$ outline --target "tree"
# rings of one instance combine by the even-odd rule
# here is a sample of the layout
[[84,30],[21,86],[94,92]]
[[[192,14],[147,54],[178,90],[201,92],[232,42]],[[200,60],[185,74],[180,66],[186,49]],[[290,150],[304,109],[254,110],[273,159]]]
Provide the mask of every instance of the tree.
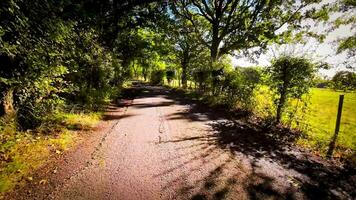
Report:
[[170,21],[170,24],[165,31],[168,33],[167,36],[172,42],[174,46],[172,49],[178,62],[182,70],[181,77],[181,81],[183,88],[187,88],[188,73],[189,69],[189,65],[191,65],[192,59],[199,56],[197,55],[202,52],[204,47],[197,39],[197,36],[194,31],[194,28],[190,21],[187,20],[175,12]]
[[5,0],[0,2],[0,105],[0,115],[15,109],[20,127],[24,129],[33,128],[41,123],[41,120],[65,104],[75,104],[80,103],[89,108],[97,108],[116,93],[122,85],[122,81],[128,76],[127,69],[131,61],[142,54],[142,49],[147,48],[146,40],[136,37],[140,26],[151,26],[155,20],[160,19],[163,7],[160,2],[147,4],[154,1],[131,0],[125,1],[114,1],[106,0],[99,2],[88,0],[72,1],[36,0],[32,1],[16,0]]
[[226,97],[224,101],[231,107],[235,107],[237,104],[242,109],[246,111],[251,111],[253,106],[253,102],[254,91],[259,83],[261,78],[261,76],[259,68],[255,68],[249,67],[251,68],[237,68],[232,71],[226,73],[225,78],[223,84],[223,93]]
[[313,84],[313,79],[318,68],[326,66],[324,65],[318,65],[313,63],[309,60],[305,58],[301,57],[294,57],[285,55],[278,58],[272,61],[272,65],[266,68],[266,72],[269,77],[269,85],[276,95],[275,94],[276,116],[276,121],[278,124],[281,120],[283,111],[289,98],[301,99],[304,94],[308,92],[310,88]]
[[[338,28],[343,25],[351,25],[351,30],[355,30],[356,19],[354,15],[356,7],[356,1],[352,0],[341,0],[343,1],[339,1],[335,2],[336,6],[336,12],[342,13],[337,19],[332,22],[332,26],[331,31],[332,31]],[[353,59],[356,55],[356,36],[354,33],[353,35],[346,37],[341,38],[338,40],[338,44],[337,53],[341,53],[346,52],[349,59],[345,60],[343,64],[347,67],[351,69],[356,70],[356,68],[355,63],[356,65],[355,59]]]
[[255,47],[265,48],[271,42],[286,42],[293,34],[302,33],[309,33],[309,35],[316,35],[312,34],[302,27],[300,22],[304,19],[327,19],[328,9],[327,5],[317,11],[311,4],[319,2],[321,0],[307,0],[303,1],[289,0],[284,1],[276,0],[264,1],[266,0],[225,0],[198,1],[196,0],[178,0],[172,8],[183,17],[190,21],[193,25],[196,32],[199,36],[200,41],[210,49],[210,57],[212,63],[216,61],[223,55],[232,53],[236,50],[241,51]]
[[343,90],[343,91],[350,90],[356,90],[356,73],[348,71],[339,71],[333,76],[332,81],[332,85],[334,89]]

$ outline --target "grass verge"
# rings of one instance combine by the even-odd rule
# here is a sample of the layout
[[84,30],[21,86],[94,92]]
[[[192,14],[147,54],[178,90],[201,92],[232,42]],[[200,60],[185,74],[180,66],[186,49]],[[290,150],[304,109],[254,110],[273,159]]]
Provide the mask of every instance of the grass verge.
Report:
[[[354,158],[356,147],[356,93],[345,93],[327,89],[312,88],[310,94],[305,97],[304,102],[293,100],[290,102],[290,106],[286,108],[285,113],[282,120],[285,126],[295,129],[299,129],[304,133],[305,137],[300,137],[296,142],[296,144],[309,149],[321,156],[325,156],[331,139],[334,133],[338,105],[339,95],[344,93],[345,97],[341,121],[341,125],[336,148],[334,152],[334,158],[342,160],[348,160],[356,163],[355,156]],[[255,105],[253,108],[254,115],[263,119],[267,119],[270,117],[275,115],[275,107],[272,98],[272,93],[267,87],[261,86],[254,96]],[[219,97],[208,97],[200,95],[191,90],[185,91],[185,96],[190,99],[202,101],[202,100],[212,106],[219,103],[219,100],[214,100],[214,98],[219,99]],[[179,87],[165,85],[180,91]]]
[[31,173],[43,165],[50,160],[51,156],[62,153],[75,145],[76,143],[81,137],[80,131],[84,130],[88,130],[95,127],[98,123],[103,113],[101,112],[90,112],[77,114],[69,113],[58,113],[48,118],[47,122],[37,129],[32,131],[22,132],[16,131],[16,125],[12,122],[5,120],[0,124],[0,130],[3,134],[2,141],[0,148],[0,197],[5,193],[12,190],[17,185],[21,186],[27,181],[32,181]]

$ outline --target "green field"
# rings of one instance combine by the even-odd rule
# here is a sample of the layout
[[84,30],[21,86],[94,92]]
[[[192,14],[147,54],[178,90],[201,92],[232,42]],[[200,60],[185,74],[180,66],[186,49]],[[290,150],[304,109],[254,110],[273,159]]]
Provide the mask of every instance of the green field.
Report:
[[[339,97],[340,93],[345,95],[344,99],[339,136],[337,142],[337,147],[336,156],[343,156],[339,154],[348,154],[353,153],[349,150],[356,150],[356,93],[348,93],[333,91],[335,90],[313,88],[307,98],[305,98],[307,103],[305,107],[303,102],[291,102],[292,106],[288,107],[283,118],[284,124],[291,124],[292,127],[299,129],[306,133],[307,137],[299,140],[298,143],[302,145],[318,151],[323,154],[326,152],[330,140],[334,133],[338,106]],[[275,111],[272,101],[271,94],[267,87],[263,87],[257,92],[256,99],[257,103],[256,110],[257,114],[262,116],[273,115]],[[293,114],[293,117],[288,117]]]
[[356,93],[349,93],[337,92],[332,90],[326,89],[318,89],[314,88],[316,89],[312,89],[309,107],[310,108],[306,115],[305,121],[312,127],[307,133],[309,137],[309,143],[315,147],[319,147],[325,150],[325,141],[328,143],[334,132],[335,128],[338,104],[340,94],[345,94],[344,103],[342,113],[340,130],[338,140],[338,144],[339,148],[350,148],[354,150],[356,149]]
[[[324,156],[335,130],[336,119],[338,106],[339,97],[340,93],[345,95],[342,113],[340,130],[337,142],[336,150],[333,156],[340,157],[351,155],[356,148],[356,92],[340,92],[329,89],[312,88],[309,95],[306,95],[303,102],[299,102],[292,100],[291,105],[286,110],[282,120],[285,124],[303,131],[307,135],[296,142],[301,145],[309,148]],[[275,115],[275,107],[273,104],[272,93],[267,86],[261,86],[257,92],[256,90],[254,111],[256,115],[264,118]],[[177,80],[173,80],[170,86],[173,87],[179,87]]]

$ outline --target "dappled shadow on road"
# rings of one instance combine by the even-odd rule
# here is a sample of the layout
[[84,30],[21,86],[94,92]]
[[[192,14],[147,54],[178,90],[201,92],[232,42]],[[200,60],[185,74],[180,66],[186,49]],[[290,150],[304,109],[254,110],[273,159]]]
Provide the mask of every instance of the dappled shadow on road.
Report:
[[[264,126],[263,121],[251,120],[246,117],[246,113],[238,114],[232,114],[223,109],[213,109],[197,101],[192,101],[179,93],[172,93],[165,89],[157,87],[144,87],[136,98],[157,97],[163,97],[170,101],[159,104],[142,104],[132,105],[139,108],[156,107],[163,107],[175,104],[186,105],[184,110],[165,116],[165,120],[186,120],[190,122],[202,122],[210,127],[211,132],[204,135],[195,135],[161,142],[159,145],[175,145],[175,154],[168,159],[161,161],[169,163],[171,167],[160,173],[155,175],[155,178],[171,177],[162,188],[173,192],[173,199],[223,199],[231,195],[236,199],[345,199],[355,197],[355,170],[351,168],[341,168],[298,148],[294,144],[297,139],[303,136],[299,133],[282,127],[270,126]],[[180,173],[183,169],[187,173]]]
[[[274,177],[248,170],[252,163],[244,163],[235,157],[235,154],[223,150],[217,142],[218,138],[214,135],[208,135],[210,136],[192,137],[183,138],[164,142],[160,145],[171,144],[177,144],[175,150],[177,154],[161,162],[176,163],[174,166],[155,176],[156,178],[161,177],[165,177],[177,174],[176,172],[181,175],[175,176],[162,188],[165,190],[174,190],[174,199],[223,199],[227,198],[242,199],[265,199],[269,198],[276,199],[287,199],[294,196],[292,188],[282,192],[275,188],[274,183]],[[187,173],[181,173],[185,169]],[[189,182],[185,180],[194,180]]]
[[278,164],[287,170],[293,170],[299,172],[302,176],[293,178],[308,198],[312,199],[319,198],[325,199],[330,198],[340,198],[345,197],[342,191],[346,191],[350,194],[355,190],[351,185],[351,175],[355,175],[354,169],[344,169],[330,165],[322,159],[302,151],[294,146],[293,143],[300,135],[286,129],[274,127],[271,129],[264,129],[253,123],[237,121],[214,122],[211,125],[216,136],[216,142],[220,147],[235,153],[242,153],[251,157],[255,160],[262,158]]
[[125,118],[132,117],[136,115],[129,114],[125,114],[119,115],[115,114],[111,114],[107,113],[109,114],[105,114],[103,115],[103,119],[104,121],[119,120]]
[[141,108],[159,107],[166,107],[172,105],[176,104],[175,103],[174,101],[166,101],[168,102],[154,103],[134,103],[132,106],[132,107]]
[[[268,198],[277,199],[298,199],[302,198],[313,199],[340,199],[349,198],[355,195],[353,180],[355,173],[354,169],[344,169],[330,165],[322,159],[302,151],[292,144],[301,135],[282,128],[264,128],[246,120],[222,120],[209,123],[212,129],[212,133],[207,135],[181,138],[162,142],[164,143],[185,144],[190,143],[185,150],[195,155],[192,158],[178,165],[173,170],[169,170],[165,173],[169,173],[180,168],[186,167],[199,160],[205,160],[198,167],[190,169],[190,171],[198,170],[206,167],[207,163],[220,163],[220,165],[202,180],[200,180],[205,187],[199,188],[199,182],[192,184],[188,187],[183,187],[179,194],[186,193],[190,191],[194,191],[190,199],[221,199],[232,190],[242,190],[246,192],[249,199],[264,199]],[[227,170],[231,172],[231,168],[242,166],[235,162],[232,167],[231,158],[237,159],[243,157],[250,162],[243,168],[251,168],[243,178],[240,174],[222,173]],[[280,168],[288,186],[278,186],[278,182],[274,176],[259,170],[261,164],[265,170],[273,170],[277,166]],[[230,158],[222,162],[220,158],[226,154],[230,155]],[[178,159],[188,154],[184,153],[170,159]]]

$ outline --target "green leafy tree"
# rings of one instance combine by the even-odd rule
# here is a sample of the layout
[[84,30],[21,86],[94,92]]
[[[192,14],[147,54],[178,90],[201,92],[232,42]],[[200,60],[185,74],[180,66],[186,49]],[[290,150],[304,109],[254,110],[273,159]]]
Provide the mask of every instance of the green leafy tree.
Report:
[[61,107],[62,103],[73,104],[85,104],[92,108],[99,106],[113,96],[121,86],[123,81],[129,76],[127,68],[134,58],[142,55],[142,49],[147,48],[146,40],[138,34],[139,26],[152,26],[155,20],[160,19],[161,13],[156,11],[164,9],[159,2],[148,4],[153,1],[127,1],[123,2],[106,0],[99,2],[86,0],[74,1],[59,1],[47,0],[43,1],[5,0],[0,2],[0,87],[1,91],[0,100],[1,105],[0,116],[12,108],[17,112],[20,125],[23,129],[32,128],[40,124],[42,119]]
[[225,102],[231,107],[235,107],[237,104],[242,109],[248,111],[252,111],[254,101],[253,100],[254,91],[260,82],[261,77],[261,73],[259,69],[255,68],[236,68],[236,69],[226,73],[224,82],[223,83],[223,93],[226,97]]
[[275,94],[276,116],[276,120],[278,124],[281,121],[282,115],[288,99],[292,98],[301,99],[304,94],[308,93],[309,89],[313,84],[313,80],[317,71],[318,67],[323,67],[326,65],[318,65],[313,63],[309,60],[305,58],[299,57],[286,56],[282,56],[272,61],[272,66],[267,67],[266,72],[269,77],[269,85]]
[[349,90],[356,90],[356,73],[348,71],[339,71],[333,76],[332,81],[332,85],[334,89],[346,91]]
[[190,21],[183,18],[177,13],[175,13],[174,18],[171,20],[171,24],[166,31],[170,32],[172,34],[167,34],[168,38],[174,43],[173,51],[174,50],[175,57],[177,61],[181,67],[181,81],[183,88],[187,88],[187,82],[190,71],[192,67],[192,60],[197,57],[203,52],[205,47],[199,42],[196,34],[194,31],[194,26]]
[[[354,14],[356,9],[356,1],[352,0],[340,0],[342,1],[337,1],[334,3],[335,9],[336,7],[335,11],[338,12],[339,16],[336,20],[332,21],[332,27],[330,30],[332,31],[344,25],[351,25],[351,29],[350,31],[354,32],[356,22],[356,18]],[[356,70],[355,61],[355,59],[353,59],[356,55],[356,35],[354,34],[352,35],[347,37],[343,37],[338,40],[338,44],[337,53],[341,53],[346,52],[349,59],[345,60],[343,64],[347,67],[351,69]]]
[[301,26],[301,21],[305,19],[311,19],[315,20],[320,19],[327,20],[329,7],[326,5],[317,11],[311,4],[320,2],[320,0],[297,1],[295,0],[282,1],[276,0],[266,1],[262,0],[244,1],[236,0],[220,1],[216,0],[212,1],[178,0],[172,8],[183,17],[190,21],[195,28],[196,32],[199,36],[200,41],[210,49],[210,54],[211,62],[215,62],[223,55],[256,47],[265,48],[270,42],[279,42],[281,43],[289,41],[293,35],[304,33],[314,36],[318,35],[308,32],[309,28]]

